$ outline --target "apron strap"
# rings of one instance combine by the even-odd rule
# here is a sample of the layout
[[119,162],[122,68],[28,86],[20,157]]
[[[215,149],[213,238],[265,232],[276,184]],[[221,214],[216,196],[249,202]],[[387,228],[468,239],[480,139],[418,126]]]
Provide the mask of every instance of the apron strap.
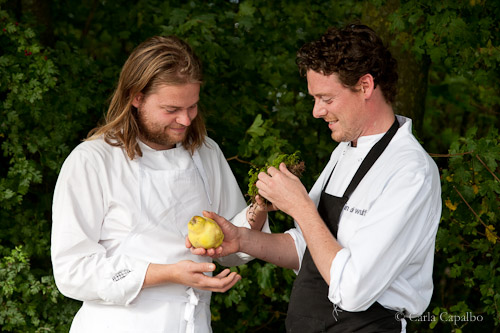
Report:
[[353,178],[345,192],[343,196],[349,198],[358,185],[374,163],[383,152],[388,145],[391,140],[396,133],[399,127],[399,123],[396,117],[394,122],[390,128],[378,142],[374,145],[365,158],[356,172]]
[[194,288],[189,288],[187,291],[189,301],[188,302],[185,307],[184,320],[187,321],[186,332],[187,333],[194,333],[195,329],[194,323],[194,319],[195,309],[198,304],[199,300],[198,296],[193,289]]

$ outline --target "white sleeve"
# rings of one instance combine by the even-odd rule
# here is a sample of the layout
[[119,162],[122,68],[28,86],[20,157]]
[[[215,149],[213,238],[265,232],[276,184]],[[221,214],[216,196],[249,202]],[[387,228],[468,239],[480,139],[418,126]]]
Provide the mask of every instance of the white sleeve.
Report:
[[288,230],[284,232],[290,235],[294,241],[295,246],[297,253],[299,261],[299,268],[296,270],[294,269],[295,274],[298,274],[300,270],[304,253],[306,249],[307,245],[304,238],[299,226],[297,224],[296,227]]
[[437,227],[436,218],[440,213],[440,209],[436,202],[440,200],[438,191],[431,186],[432,177],[424,172],[402,172],[392,177],[388,182],[381,196],[377,199],[366,215],[362,226],[357,230],[355,235],[333,259],[330,271],[329,299],[343,309],[349,311],[363,311],[376,301],[400,274],[403,269],[420,254],[425,247],[433,246],[435,231]]
[[141,289],[149,263],[145,261],[123,255],[107,256],[106,249],[99,244],[101,227],[106,211],[104,204],[104,193],[98,172],[81,150],[74,150],[63,164],[55,189],[53,201],[53,220],[51,240],[51,255],[55,280],[59,289],[64,295],[81,301],[98,300],[108,303],[124,305],[128,304],[137,296]]

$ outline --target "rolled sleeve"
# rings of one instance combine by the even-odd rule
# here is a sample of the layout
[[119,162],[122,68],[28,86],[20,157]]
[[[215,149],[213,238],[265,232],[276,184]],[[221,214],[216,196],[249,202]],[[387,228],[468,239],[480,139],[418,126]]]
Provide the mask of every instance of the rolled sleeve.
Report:
[[307,246],[307,245],[303,236],[299,228],[293,228],[286,231],[285,232],[285,233],[290,235],[294,241],[295,246],[297,253],[299,261],[299,268],[296,270],[294,270],[295,274],[298,274],[300,270],[305,250]]
[[342,275],[345,267],[348,261],[351,256],[350,250],[343,248],[337,253],[332,262],[330,270],[330,283],[328,296],[331,302],[335,304],[340,303],[341,299],[340,291],[341,281]]

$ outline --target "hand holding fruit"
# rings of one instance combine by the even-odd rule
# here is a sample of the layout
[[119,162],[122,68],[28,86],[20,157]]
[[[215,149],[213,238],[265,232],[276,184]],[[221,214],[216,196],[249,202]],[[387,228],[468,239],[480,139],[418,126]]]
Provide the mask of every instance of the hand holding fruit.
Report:
[[188,223],[188,236],[189,240],[194,247],[207,249],[219,247],[222,243],[224,238],[224,234],[219,226],[213,219],[205,217],[198,216],[194,216]]
[[[239,228],[235,226],[224,218],[212,212],[208,212],[204,211],[203,214],[205,219],[207,218],[215,223],[221,230],[223,235],[222,240],[222,244],[217,245],[217,247],[213,248],[196,247],[191,241],[188,232],[188,237],[186,237],[186,247],[191,249],[191,253],[198,255],[204,255],[216,258],[238,252],[239,246],[238,242]],[[188,227],[189,230],[189,224]]]

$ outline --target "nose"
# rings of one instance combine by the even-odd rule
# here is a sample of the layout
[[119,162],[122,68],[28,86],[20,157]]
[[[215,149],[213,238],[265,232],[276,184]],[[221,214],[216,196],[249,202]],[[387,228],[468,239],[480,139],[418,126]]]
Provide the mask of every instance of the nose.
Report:
[[190,112],[186,109],[182,109],[184,110],[180,110],[176,119],[176,122],[184,126],[189,126],[194,118],[193,116],[192,118]]
[[327,111],[319,100],[315,100],[312,112],[314,118],[320,118],[324,117],[327,113]]

